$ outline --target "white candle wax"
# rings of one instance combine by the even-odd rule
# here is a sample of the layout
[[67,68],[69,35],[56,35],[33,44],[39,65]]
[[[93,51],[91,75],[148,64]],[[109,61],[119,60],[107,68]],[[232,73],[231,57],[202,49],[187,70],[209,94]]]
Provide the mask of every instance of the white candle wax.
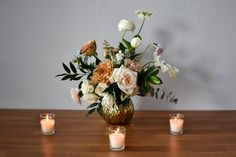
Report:
[[185,120],[181,119],[173,118],[175,119],[170,119],[170,127],[172,132],[181,132],[183,129],[183,125],[184,121]]
[[46,133],[53,132],[54,131],[55,121],[54,119],[49,119],[48,116],[47,114],[46,119],[42,119],[40,122],[41,124],[42,132]]
[[116,131],[116,132],[109,135],[110,140],[110,144],[112,148],[120,148],[124,146],[125,144],[125,135]]

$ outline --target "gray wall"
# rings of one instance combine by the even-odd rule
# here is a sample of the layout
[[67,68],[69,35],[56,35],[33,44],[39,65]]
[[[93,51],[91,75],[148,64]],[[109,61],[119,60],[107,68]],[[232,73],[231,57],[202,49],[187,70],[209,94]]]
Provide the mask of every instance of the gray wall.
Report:
[[[140,20],[133,15],[133,12],[138,9],[144,9],[149,10],[155,13],[155,17],[146,23],[143,33],[144,44],[151,42],[160,42],[165,48],[165,59],[170,63],[178,67],[182,71],[175,80],[165,79],[165,88],[168,90],[173,90],[179,98],[179,105],[172,105],[155,99],[135,97],[134,100],[136,109],[232,109],[236,109],[235,102],[236,96],[235,91],[236,69],[236,52],[236,0],[134,0],[86,0],[82,1],[76,0],[0,0],[0,108],[13,108],[82,109],[86,108],[87,104],[77,105],[71,101],[69,91],[71,86],[75,86],[77,84],[68,82],[62,82],[53,77],[63,71],[61,63],[70,61],[74,54],[74,50],[80,47],[86,40],[96,39],[99,47],[100,56],[102,56],[102,41],[105,39],[116,45],[120,38],[120,33],[117,29],[118,21],[124,18],[131,19],[138,25]],[[147,58],[151,57],[151,52],[145,57]]]

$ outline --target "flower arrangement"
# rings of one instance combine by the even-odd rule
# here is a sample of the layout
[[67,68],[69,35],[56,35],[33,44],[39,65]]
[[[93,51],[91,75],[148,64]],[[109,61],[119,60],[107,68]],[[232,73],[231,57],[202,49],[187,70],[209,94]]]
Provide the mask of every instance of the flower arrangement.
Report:
[[[153,16],[152,12],[142,11],[136,11],[136,14],[142,21],[140,28],[130,41],[125,38],[126,33],[135,31],[135,22],[124,19],[118,23],[118,30],[123,33],[121,39],[117,47],[111,46],[108,41],[104,41],[103,46],[105,59],[103,60],[99,59],[96,42],[95,40],[89,41],[82,46],[78,51],[77,54],[69,64],[68,66],[63,63],[64,73],[57,75],[56,77],[60,76],[62,80],[74,80],[79,82],[78,88],[71,88],[71,96],[74,102],[81,103],[81,99],[91,105],[87,106],[89,110],[87,115],[96,111],[101,114],[103,107],[118,108],[118,105],[126,106],[129,102],[131,97],[136,95],[143,96],[155,96],[156,98],[160,97],[161,99],[165,98],[172,103],[177,103],[177,98],[170,92],[168,93],[164,91],[161,94],[158,85],[164,83],[158,75],[160,71],[163,73],[167,72],[172,79],[179,71],[178,69],[165,62],[161,57],[163,53],[163,47],[159,44],[153,43],[148,45],[144,51],[138,51],[138,47],[142,44],[141,32],[146,20]],[[149,48],[153,48],[154,51],[152,60],[146,63],[142,63],[142,58]]]

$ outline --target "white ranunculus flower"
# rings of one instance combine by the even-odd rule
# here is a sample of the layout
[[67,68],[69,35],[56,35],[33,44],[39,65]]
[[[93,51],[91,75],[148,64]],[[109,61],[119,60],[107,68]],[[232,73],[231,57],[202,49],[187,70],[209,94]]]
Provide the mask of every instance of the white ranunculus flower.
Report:
[[91,84],[90,84],[88,80],[84,80],[82,84],[81,89],[82,93],[85,94],[92,93],[94,90],[94,86]]
[[139,47],[140,46],[142,41],[139,37],[136,37],[132,39],[131,42],[131,46],[135,48]]
[[112,75],[109,80],[110,80],[111,83],[116,82],[117,82],[118,87],[125,93],[129,95],[130,95],[134,92],[133,91],[137,85],[137,72],[135,72],[124,66],[119,67],[121,68],[115,68]]
[[78,88],[71,88],[71,92],[70,90],[72,101],[73,99],[73,102],[81,104],[79,103],[81,103],[80,99],[79,92]]
[[133,32],[135,28],[135,23],[133,21],[129,21],[125,19],[124,19],[120,21],[118,25],[118,30],[121,31],[132,31]]
[[90,104],[97,102],[99,99],[99,97],[94,94],[85,94],[82,96],[82,100]]
[[99,95],[99,96],[103,96],[106,94],[102,92],[108,87],[107,84],[103,83],[100,82],[97,86],[95,90],[95,93]]
[[108,94],[106,93],[102,100],[101,104],[103,107],[107,107],[108,108],[113,106],[116,105],[116,102],[113,96],[114,95]]

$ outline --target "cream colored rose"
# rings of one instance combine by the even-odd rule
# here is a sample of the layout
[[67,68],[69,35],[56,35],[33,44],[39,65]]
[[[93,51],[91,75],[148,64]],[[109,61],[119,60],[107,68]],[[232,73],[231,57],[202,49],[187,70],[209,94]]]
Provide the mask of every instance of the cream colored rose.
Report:
[[90,104],[97,102],[99,99],[99,97],[94,94],[85,94],[82,96],[82,100]]
[[118,30],[121,31],[132,31],[133,32],[135,28],[135,23],[133,21],[129,21],[125,19],[124,19],[120,21],[118,25]]
[[136,48],[140,46],[142,41],[139,37],[136,37],[132,39],[131,42],[131,46],[134,48]]
[[123,66],[119,67],[121,68],[115,68],[111,77],[110,76],[110,81],[111,83],[116,82],[117,82],[118,87],[125,93],[129,95],[131,95],[132,94],[134,89],[137,85],[136,82],[137,84],[137,72],[135,72],[131,70],[130,69]]
[[81,103],[80,99],[79,92],[78,88],[71,88],[71,92],[70,90],[72,101],[73,99],[73,102],[81,104],[79,103]]
[[90,84],[88,80],[84,80],[81,86],[81,90],[83,94],[85,94],[92,93],[94,90],[94,86],[91,84]]
[[103,83],[99,83],[96,88],[95,91],[95,93],[99,95],[100,96],[105,96],[105,93],[102,92],[108,87],[107,84]]

